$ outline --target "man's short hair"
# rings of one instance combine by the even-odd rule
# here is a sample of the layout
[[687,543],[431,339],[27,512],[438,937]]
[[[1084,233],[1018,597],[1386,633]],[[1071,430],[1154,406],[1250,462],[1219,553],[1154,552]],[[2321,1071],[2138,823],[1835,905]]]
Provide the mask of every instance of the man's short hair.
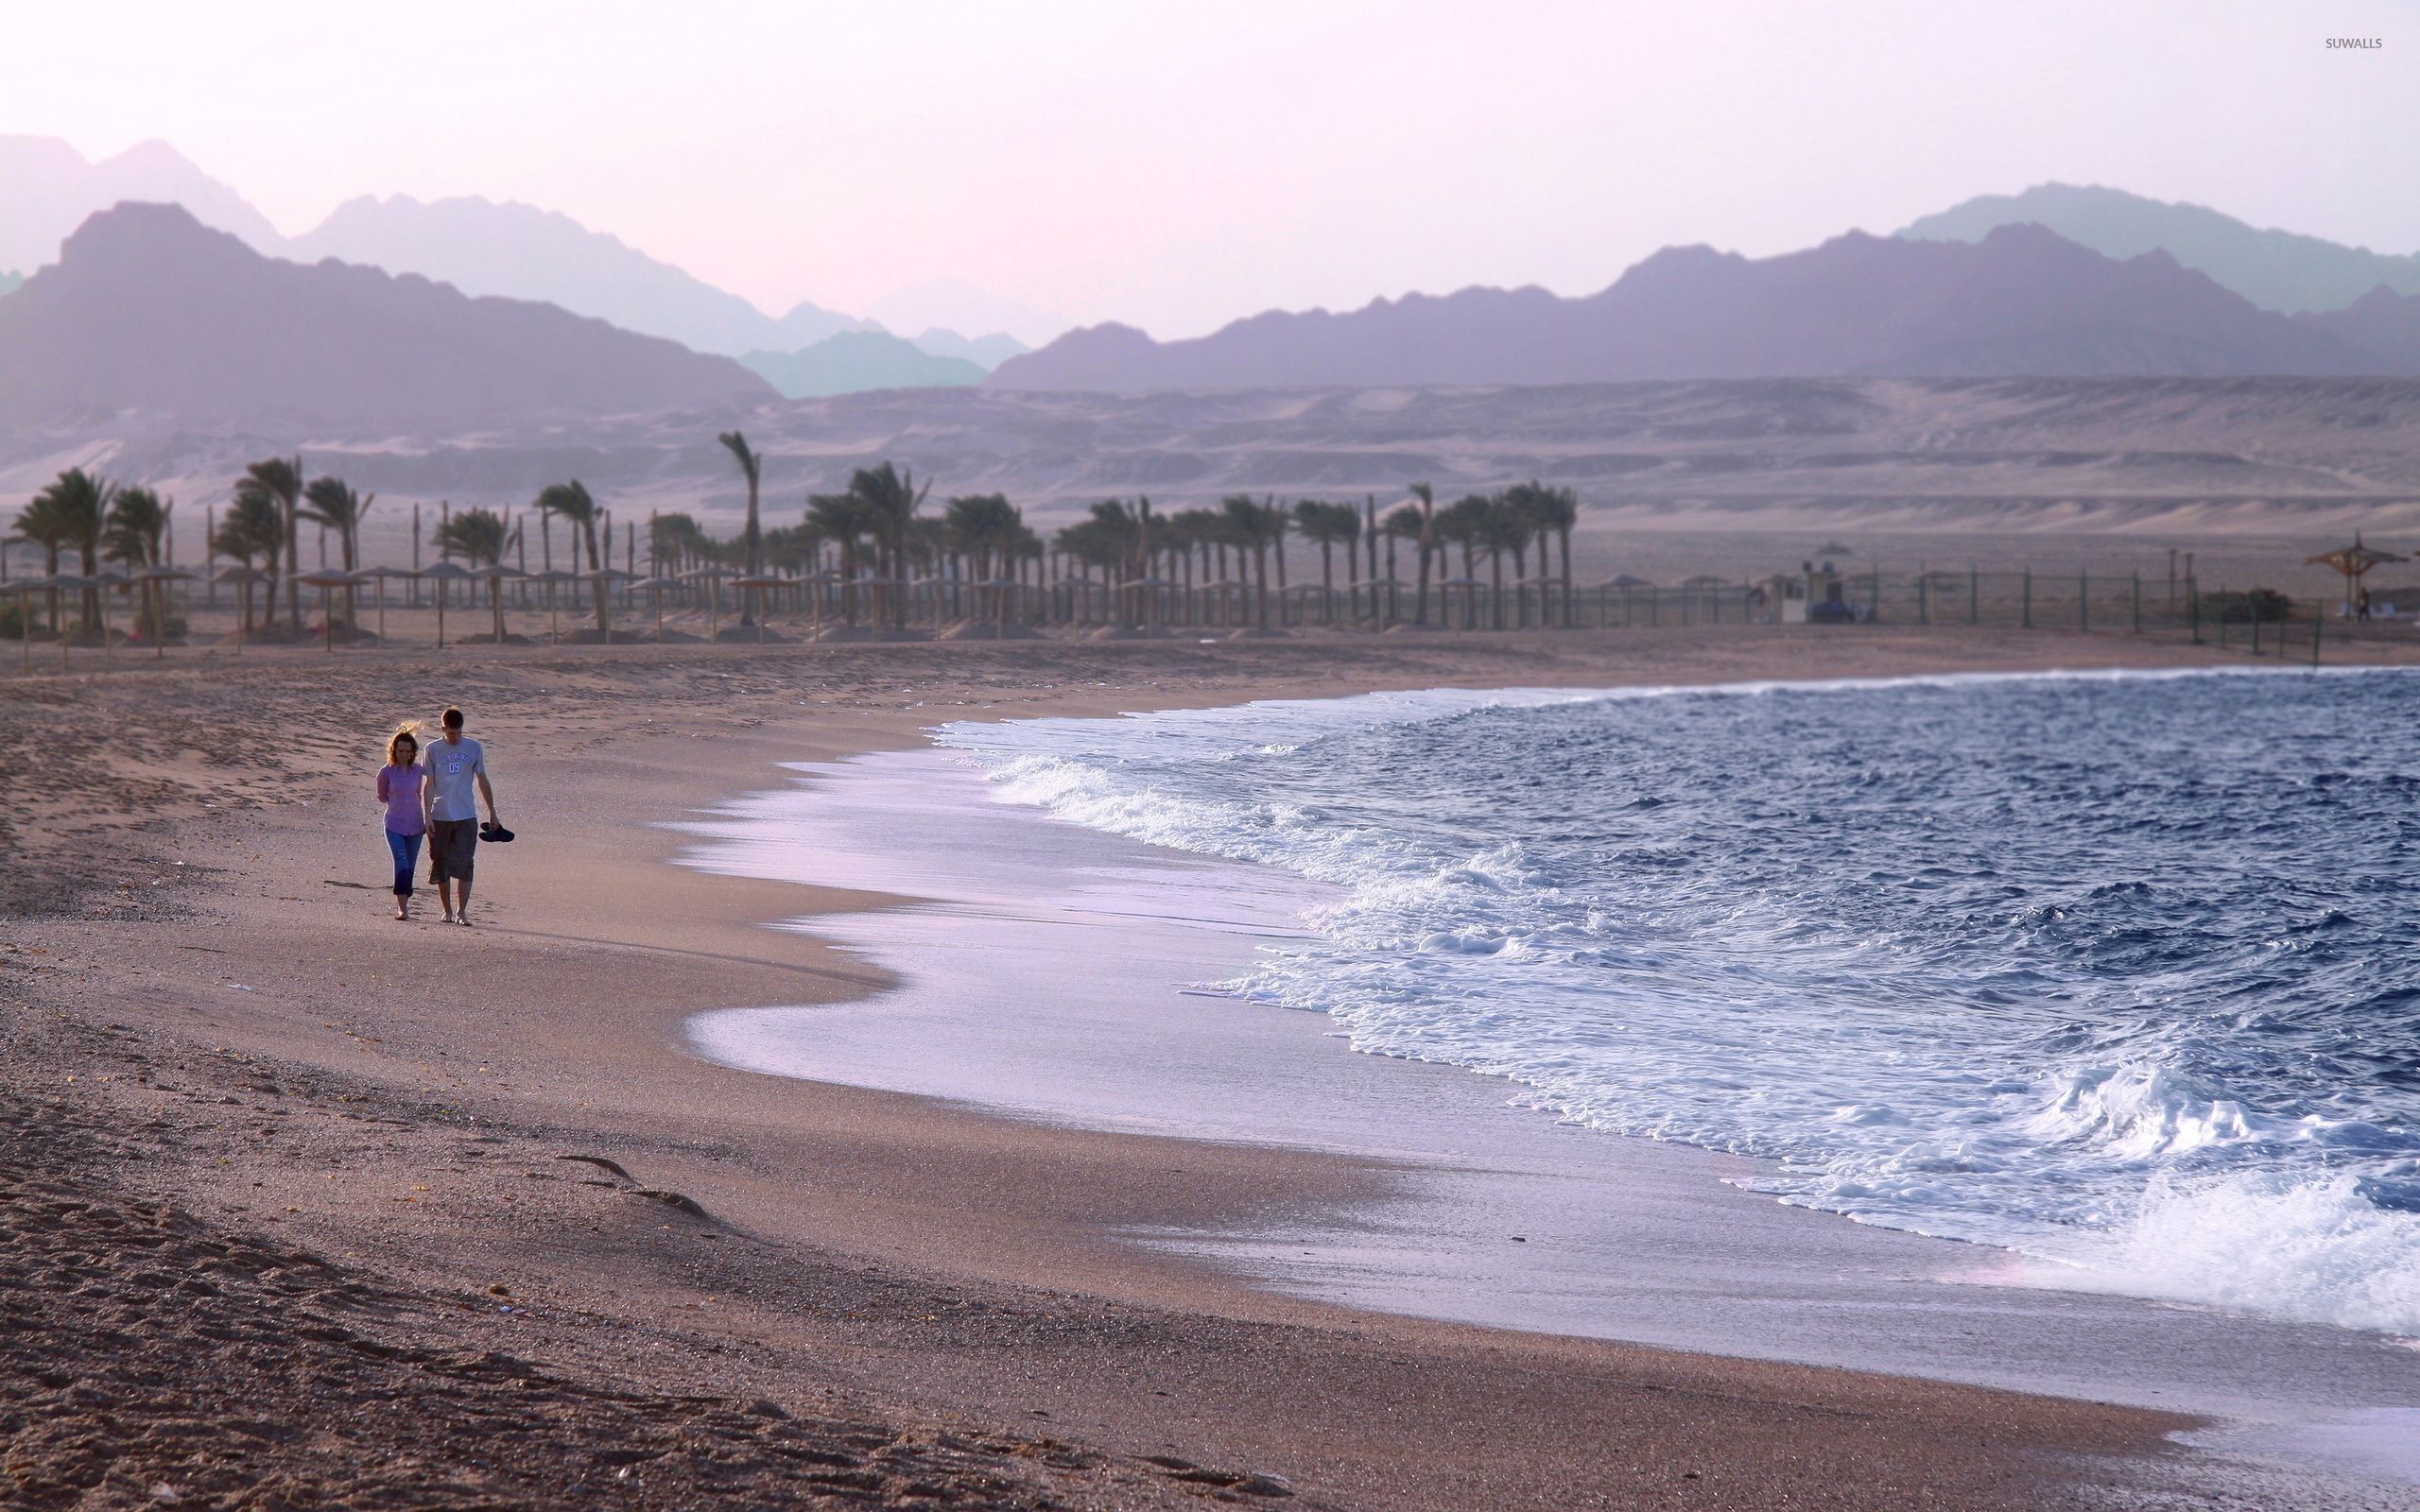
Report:
[[441,721],[444,728],[458,730],[463,727],[464,719],[462,711],[458,707],[449,706],[442,711]]

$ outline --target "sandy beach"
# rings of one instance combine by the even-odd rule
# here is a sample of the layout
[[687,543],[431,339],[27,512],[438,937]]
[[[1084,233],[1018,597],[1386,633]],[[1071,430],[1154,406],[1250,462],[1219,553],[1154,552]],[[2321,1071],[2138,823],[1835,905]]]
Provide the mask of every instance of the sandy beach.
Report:
[[[2221,1469],[2169,1436],[2195,1425],[2181,1413],[1356,1310],[1247,1284],[1214,1263],[1119,1239],[1132,1229],[1237,1230],[1363,1201],[1388,1180],[1379,1163],[1308,1150],[1065,1127],[925,1097],[735,1071],[689,1053],[683,1028],[703,1010],[847,1001],[886,980],[864,957],[774,921],[884,907],[906,889],[752,881],[674,866],[678,821],[783,780],[782,765],[914,747],[942,720],[1114,713],[1423,687],[1616,686],[2052,668],[2239,664],[2239,655],[2124,636],[1876,627],[1807,633],[1706,626],[1674,632],[1184,643],[583,648],[204,658],[0,684],[0,774],[9,783],[0,899],[0,1108],[11,1158],[0,1180],[0,1502],[29,1506],[679,1506],[805,1504],[1150,1507],[1219,1500],[1340,1507],[1939,1507],[2397,1505],[2395,1491],[2321,1475]],[[370,782],[383,730],[452,701],[488,745],[514,848],[483,852],[475,930],[389,919]],[[2368,659],[2420,663],[2420,648],[2364,645]]]

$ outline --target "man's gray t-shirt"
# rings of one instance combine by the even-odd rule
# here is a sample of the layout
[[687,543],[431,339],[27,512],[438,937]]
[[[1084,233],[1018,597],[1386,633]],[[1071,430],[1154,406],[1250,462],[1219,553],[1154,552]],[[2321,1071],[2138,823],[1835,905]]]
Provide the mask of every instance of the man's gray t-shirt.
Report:
[[483,749],[477,741],[465,737],[453,744],[441,737],[431,741],[423,753],[423,765],[427,771],[433,796],[433,817],[441,822],[475,819],[476,815],[475,776],[484,774]]

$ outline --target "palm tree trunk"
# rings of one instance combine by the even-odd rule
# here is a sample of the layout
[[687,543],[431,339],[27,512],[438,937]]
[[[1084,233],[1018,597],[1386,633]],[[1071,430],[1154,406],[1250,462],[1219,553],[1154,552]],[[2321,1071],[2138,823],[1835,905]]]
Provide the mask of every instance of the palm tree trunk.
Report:
[[282,500],[284,517],[285,573],[290,628],[298,636],[302,630],[302,612],[300,605],[298,524],[298,507],[295,500]]
[[1571,530],[1566,526],[1558,531],[1560,549],[1562,624],[1566,630],[1573,627],[1573,585],[1571,562]]

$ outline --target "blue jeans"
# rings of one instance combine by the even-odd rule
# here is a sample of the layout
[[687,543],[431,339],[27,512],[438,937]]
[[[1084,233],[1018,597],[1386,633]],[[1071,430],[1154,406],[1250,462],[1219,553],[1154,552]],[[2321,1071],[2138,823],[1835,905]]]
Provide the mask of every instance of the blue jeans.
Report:
[[423,833],[404,834],[389,830],[386,833],[394,863],[395,870],[392,890],[398,898],[409,898],[413,892],[413,871],[424,839]]

